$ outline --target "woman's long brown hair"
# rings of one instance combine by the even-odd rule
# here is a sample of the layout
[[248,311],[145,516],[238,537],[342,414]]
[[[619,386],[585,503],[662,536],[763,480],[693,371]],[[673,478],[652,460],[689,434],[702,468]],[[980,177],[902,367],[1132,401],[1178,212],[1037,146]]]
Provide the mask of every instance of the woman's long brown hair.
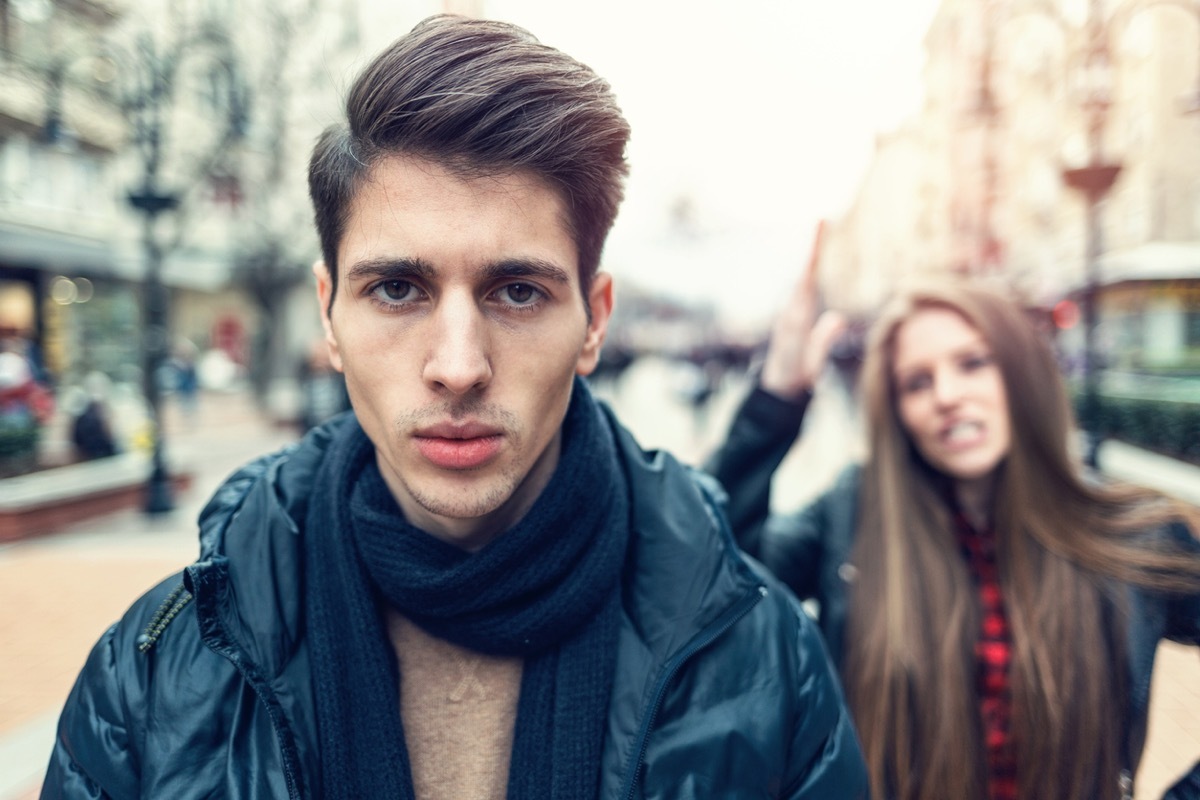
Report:
[[1020,798],[1118,798],[1118,775],[1130,753],[1125,753],[1127,679],[1120,581],[1175,591],[1200,586],[1200,560],[1150,544],[1145,534],[1174,519],[1195,525],[1194,510],[1148,489],[1086,480],[1068,446],[1075,423],[1050,345],[1017,304],[992,289],[946,281],[902,291],[878,318],[868,343],[862,386],[869,431],[869,456],[864,470],[854,560],[858,576],[851,588],[844,683],[865,751],[875,797],[908,800],[983,797],[986,774],[975,679],[980,610],[944,498],[948,479],[930,467],[914,449],[899,420],[891,361],[896,331],[915,311],[932,307],[956,311],[988,341],[1007,387],[1012,436],[1011,450],[997,472],[993,514],[1000,578],[1013,644],[1010,683]]

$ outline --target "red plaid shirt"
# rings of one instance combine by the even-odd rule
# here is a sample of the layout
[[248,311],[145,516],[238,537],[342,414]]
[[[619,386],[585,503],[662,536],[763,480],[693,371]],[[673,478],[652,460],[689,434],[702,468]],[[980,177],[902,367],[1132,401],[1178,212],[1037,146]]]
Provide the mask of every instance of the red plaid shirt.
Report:
[[982,614],[980,635],[975,647],[977,666],[977,690],[986,755],[988,799],[993,800],[1017,800],[1016,765],[1011,726],[1012,700],[1009,682],[1012,647],[1012,640],[1000,587],[996,556],[994,531],[989,530],[977,531],[960,511],[955,514],[956,532],[978,595]]

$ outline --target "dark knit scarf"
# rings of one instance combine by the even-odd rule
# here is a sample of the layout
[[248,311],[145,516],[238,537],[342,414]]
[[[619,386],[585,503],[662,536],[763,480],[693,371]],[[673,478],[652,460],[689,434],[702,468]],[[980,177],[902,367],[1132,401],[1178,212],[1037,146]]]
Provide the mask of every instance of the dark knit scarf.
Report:
[[619,579],[629,533],[629,491],[617,460],[612,431],[584,383],[577,379],[564,425],[560,462],[527,516],[476,553],[466,553],[407,523],[379,474],[371,442],[352,419],[336,436],[315,481],[306,524],[306,608],[319,732],[322,798],[414,798],[414,791],[400,715],[397,662],[384,628],[383,605],[389,604],[432,635],[482,653],[525,658],[507,790],[508,798],[594,798],[598,793],[600,761],[614,670],[619,612]]

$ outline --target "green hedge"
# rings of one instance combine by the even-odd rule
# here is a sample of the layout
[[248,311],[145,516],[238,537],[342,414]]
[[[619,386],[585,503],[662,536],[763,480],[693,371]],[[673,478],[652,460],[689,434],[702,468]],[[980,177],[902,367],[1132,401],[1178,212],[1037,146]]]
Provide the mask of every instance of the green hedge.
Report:
[[39,428],[35,426],[19,427],[0,426],[0,457],[17,457],[26,455],[36,449],[39,437]]
[[24,474],[37,468],[37,451],[40,429],[36,427],[12,427],[0,426],[0,479]]
[[[1107,395],[1101,395],[1093,412],[1098,420],[1096,427],[1104,436],[1117,439],[1164,454],[1200,464],[1200,403]],[[1075,394],[1074,399],[1075,409],[1081,424],[1086,428],[1090,414],[1086,413],[1081,395]]]

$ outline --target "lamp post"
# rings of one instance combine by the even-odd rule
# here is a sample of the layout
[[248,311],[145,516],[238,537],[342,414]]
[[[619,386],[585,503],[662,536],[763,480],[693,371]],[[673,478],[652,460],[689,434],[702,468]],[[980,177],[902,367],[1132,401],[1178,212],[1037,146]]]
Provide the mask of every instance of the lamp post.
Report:
[[226,153],[227,147],[242,136],[245,126],[245,95],[237,74],[230,41],[222,29],[209,25],[200,27],[194,36],[183,36],[172,47],[159,49],[150,34],[138,38],[136,66],[142,71],[135,80],[135,91],[126,99],[125,106],[132,114],[136,141],[141,155],[141,179],[139,187],[127,195],[129,203],[142,217],[142,241],[146,269],[144,291],[147,324],[143,335],[144,365],[143,383],[153,431],[153,460],[145,498],[145,511],[152,514],[168,511],[174,507],[172,486],[165,463],[161,379],[170,346],[169,296],[161,278],[166,249],[157,230],[161,215],[179,208],[183,193],[162,186],[161,172],[168,141],[167,114],[177,101],[177,86],[183,59],[199,49],[214,57],[215,75],[223,76],[222,108],[223,118],[197,176],[203,179]]
[[157,231],[160,216],[179,207],[179,194],[162,188],[160,176],[166,132],[163,119],[167,104],[173,100],[178,55],[162,55],[149,35],[144,35],[138,40],[137,57],[132,66],[140,72],[134,76],[134,89],[124,100],[123,105],[132,112],[134,138],[141,155],[141,186],[127,194],[129,205],[142,216],[141,240],[144,258],[143,302],[146,316],[142,338],[143,370],[143,391],[149,411],[152,436],[152,465],[144,496],[144,510],[150,514],[164,513],[174,509],[173,488],[165,460],[165,438],[162,420],[162,402],[161,377],[170,343],[169,294],[161,278],[165,249]]
[[[1107,13],[1103,0],[1089,0],[1084,24],[1069,23],[1054,4],[1041,0],[1013,5],[1009,19],[1032,12],[1057,24],[1067,41],[1082,35],[1082,45],[1075,72],[1086,129],[1086,156],[1083,164],[1063,165],[1060,171],[1064,183],[1083,197],[1086,232],[1083,284],[1080,300],[1083,341],[1083,359],[1079,419],[1084,441],[1083,461],[1096,468],[1100,436],[1101,395],[1099,390],[1100,364],[1097,337],[1098,308],[1100,283],[1099,262],[1105,249],[1103,211],[1105,202],[1121,172],[1121,163],[1109,157],[1105,150],[1105,132],[1108,124],[1114,84],[1111,38],[1116,28],[1140,12],[1157,7],[1175,6],[1200,19],[1200,2],[1193,0],[1128,0]],[[985,135],[989,135],[997,115],[992,83],[994,40],[1001,22],[996,17],[996,0],[981,0],[984,46],[975,113],[985,121]],[[995,175],[991,140],[985,140],[982,249],[986,256],[978,259],[985,265],[993,240],[991,225]],[[1200,82],[1195,91],[1183,100],[1184,111],[1200,111]]]
[[[165,435],[162,420],[162,374],[170,347],[170,296],[161,276],[166,255],[180,241],[169,242],[160,229],[163,215],[180,210],[185,195],[181,187],[164,186],[163,168],[172,144],[171,113],[179,101],[179,78],[184,59],[199,54],[210,57],[210,87],[216,86],[215,78],[223,78],[213,106],[221,105],[217,126],[205,119],[206,130],[211,129],[211,142],[201,155],[194,154],[188,159],[194,166],[193,177],[200,180],[212,174],[214,166],[227,156],[229,146],[240,138],[245,128],[246,91],[239,79],[228,34],[212,23],[183,33],[168,46],[160,46],[148,32],[138,37],[131,52],[118,48],[97,57],[112,61],[125,84],[117,90],[116,103],[125,113],[131,129],[132,152],[137,156],[138,177],[134,189],[126,194],[130,208],[141,217],[141,244],[144,261],[143,299],[145,314],[142,344],[143,389],[153,438],[152,464],[145,491],[143,511],[152,515],[174,509],[173,491],[165,455]],[[62,135],[61,81],[62,72],[54,74],[45,127],[46,138]]]
[[1122,170],[1120,163],[1108,160],[1104,150],[1104,134],[1112,101],[1112,64],[1107,31],[1102,20],[1099,0],[1090,0],[1087,24],[1087,46],[1080,78],[1083,93],[1082,104],[1087,126],[1087,162],[1083,166],[1063,168],[1064,183],[1083,194],[1086,211],[1086,238],[1084,284],[1081,305],[1084,340],[1083,374],[1080,419],[1084,437],[1084,462],[1095,469],[1101,439],[1100,426],[1099,361],[1097,352],[1096,329],[1098,318],[1099,260],[1104,251],[1102,205]]
[[[1175,6],[1200,19],[1200,4],[1193,0],[1153,0],[1143,3],[1131,2],[1120,6],[1106,19],[1102,0],[1089,0],[1085,31],[1086,43],[1078,76],[1082,95],[1081,104],[1087,127],[1087,160],[1083,166],[1064,167],[1062,171],[1064,182],[1083,196],[1086,212],[1086,235],[1084,281],[1080,305],[1084,338],[1083,371],[1079,414],[1084,440],[1083,460],[1090,467],[1097,468],[1099,446],[1102,440],[1101,423],[1102,396],[1099,390],[1100,365],[1097,337],[1099,291],[1101,284],[1099,261],[1105,250],[1103,212],[1104,204],[1121,172],[1122,164],[1106,155],[1104,137],[1111,107],[1114,81],[1111,45],[1112,29],[1137,13],[1158,6]],[[1200,109],[1200,82],[1196,90],[1184,100],[1184,112]]]
[[173,510],[174,501],[170,475],[166,467],[162,418],[162,396],[160,380],[169,347],[169,297],[161,275],[164,251],[155,233],[156,223],[161,214],[178,208],[178,194],[162,191],[157,185],[155,172],[147,170],[142,188],[128,194],[129,204],[143,216],[142,242],[146,261],[143,299],[146,315],[142,344],[143,354],[143,391],[149,410],[153,437],[152,464],[144,498],[144,510],[152,515]]

